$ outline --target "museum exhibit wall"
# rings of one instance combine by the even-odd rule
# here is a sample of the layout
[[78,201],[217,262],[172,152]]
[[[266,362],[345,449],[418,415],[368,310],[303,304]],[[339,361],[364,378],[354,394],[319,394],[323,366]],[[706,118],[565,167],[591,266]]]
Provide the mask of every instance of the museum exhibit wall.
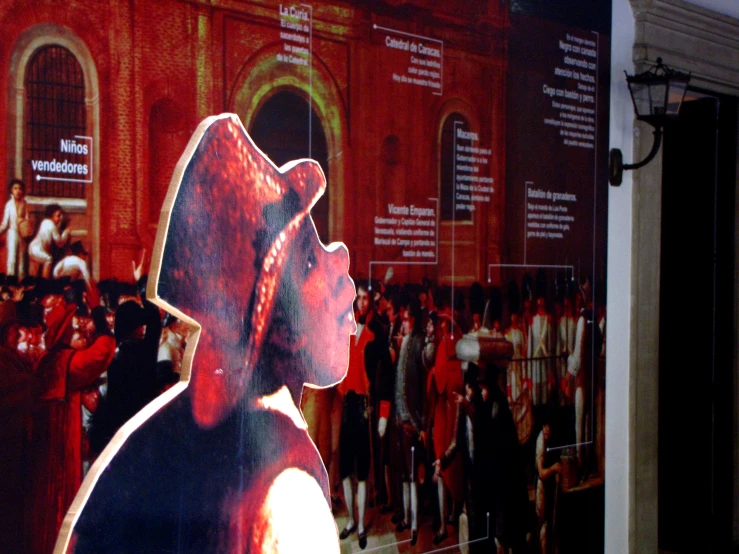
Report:
[[[586,149],[554,142],[542,122],[547,118],[539,78],[563,59],[560,41],[567,42],[568,25],[552,18],[530,16],[523,1],[518,13],[504,2],[427,2],[417,11],[401,2],[316,2],[311,18],[312,72],[299,62],[279,59],[292,41],[280,36],[280,2],[148,2],[115,5],[77,1],[61,6],[10,1],[0,8],[0,70],[6,81],[0,89],[0,174],[6,182],[15,177],[29,179],[24,112],[25,71],[37,49],[49,44],[62,45],[78,61],[83,94],[78,104],[90,134],[76,143],[88,146],[90,154],[75,153],[74,163],[88,166],[80,187],[59,196],[29,192],[29,205],[38,223],[50,198],[58,198],[71,220],[72,237],[89,251],[93,278],[131,280],[131,261],[153,246],[162,203],[176,163],[201,119],[216,113],[235,112],[261,147],[283,164],[308,135],[291,134],[290,124],[305,116],[311,123],[310,155],[321,163],[329,183],[326,198],[313,213],[322,240],[341,240],[349,246],[352,276],[359,282],[379,282],[392,265],[397,283],[431,281],[449,287],[468,288],[475,280],[491,286],[524,276],[502,267],[513,262],[577,266],[573,259],[589,257],[595,245],[605,258],[593,267],[601,303],[608,306],[605,405],[605,551],[614,553],[656,550],[656,456],[652,368],[656,343],[643,330],[655,333],[653,294],[654,260],[659,244],[648,223],[657,199],[643,186],[662,175],[659,160],[637,176],[627,171],[621,188],[600,187],[597,211],[573,210],[578,229],[566,239],[527,237],[524,225],[509,231],[510,221],[523,221],[524,194],[558,190],[518,184],[566,175],[583,188]],[[654,61],[654,35],[643,38],[646,24],[658,29],[677,11],[710,19],[710,11],[737,17],[732,0],[683,2],[603,1],[611,10],[611,32],[602,33],[598,61],[612,75],[600,114],[599,164],[608,146],[621,148],[627,160],[643,156],[652,144],[648,128],[635,127],[631,102],[622,75],[646,68],[644,60]],[[476,211],[440,207],[439,185],[446,121],[477,137],[485,160],[469,171],[491,180],[470,204]],[[396,208],[422,219],[432,210],[439,219],[436,241],[402,251],[384,241]],[[427,75],[425,84],[408,83],[412,38],[397,31],[429,39],[427,49],[443,44],[443,80]],[[704,71],[704,84],[730,93],[737,84]],[[530,160],[535,147],[543,151],[538,163],[517,164],[518,159]],[[49,152],[35,161],[62,160],[59,152]],[[534,29],[537,40],[527,41],[522,29]],[[511,81],[524,83],[530,90],[512,88]],[[598,239],[583,231],[597,225]],[[433,52],[426,52],[424,62],[436,60]],[[280,139],[269,138],[279,125]],[[579,278],[587,271],[573,268]]]

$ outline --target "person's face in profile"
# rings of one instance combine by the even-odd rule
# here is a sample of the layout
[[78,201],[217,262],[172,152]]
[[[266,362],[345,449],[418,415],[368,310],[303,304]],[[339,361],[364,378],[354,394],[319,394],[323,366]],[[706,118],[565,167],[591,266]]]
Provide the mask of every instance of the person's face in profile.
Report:
[[63,214],[62,210],[57,210],[52,214],[51,219],[51,220],[55,225],[55,226],[59,227],[62,222],[63,218]]
[[289,308],[293,313],[291,319],[294,333],[297,337],[298,355],[304,356],[305,382],[321,387],[335,384],[343,378],[348,367],[350,336],[357,331],[352,307],[355,291],[353,283],[348,273],[349,265],[348,251],[342,243],[333,243],[326,248],[320,243],[312,219],[307,218],[296,236],[291,256],[282,278],[291,280],[296,293],[294,305]]
[[115,313],[113,312],[108,311],[106,314],[106,321],[108,325],[108,330],[112,331],[114,330],[115,322]]
[[404,335],[409,335],[413,329],[415,325],[415,319],[411,316],[407,310],[403,313],[402,324],[402,330]]
[[37,347],[41,344],[43,336],[43,329],[39,324],[29,329],[30,334],[28,342],[31,347]]
[[357,310],[360,316],[366,316],[369,311],[370,303],[370,299],[368,291],[361,287],[357,290],[356,299]]
[[390,322],[394,322],[397,312],[395,311],[395,307],[392,302],[388,302],[387,305],[386,314]]
[[480,395],[481,399],[483,402],[487,402],[489,397],[489,389],[487,385],[487,384],[480,383],[479,385],[480,391]]

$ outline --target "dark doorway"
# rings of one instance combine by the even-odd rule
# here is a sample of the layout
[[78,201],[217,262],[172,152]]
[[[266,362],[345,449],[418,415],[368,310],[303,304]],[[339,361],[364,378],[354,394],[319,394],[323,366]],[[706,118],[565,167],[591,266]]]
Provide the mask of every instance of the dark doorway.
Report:
[[326,137],[318,116],[306,100],[295,92],[284,90],[277,93],[267,100],[256,115],[250,129],[250,135],[257,145],[278,167],[292,160],[310,157],[319,163],[326,177],[327,183],[326,191],[311,211],[320,239],[324,244],[328,244],[330,180],[328,169],[328,151]]
[[684,103],[679,121],[665,131],[662,192],[662,248],[661,252],[658,485],[658,538],[660,550],[673,553],[726,552],[731,541],[733,486],[732,458],[734,294],[734,204],[736,177],[737,102],[735,98],[692,93],[698,99]]

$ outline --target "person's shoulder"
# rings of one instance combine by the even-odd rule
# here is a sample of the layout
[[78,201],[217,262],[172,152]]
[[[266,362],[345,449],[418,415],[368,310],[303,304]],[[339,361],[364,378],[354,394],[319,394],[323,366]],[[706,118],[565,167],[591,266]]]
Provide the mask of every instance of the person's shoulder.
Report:
[[297,468],[289,468],[282,471],[271,484],[260,510],[260,520],[266,524],[261,527],[263,535],[258,542],[262,547],[262,552],[290,553],[305,552],[307,543],[311,545],[311,550],[318,552],[339,552],[339,544],[336,525],[319,484],[309,473]]

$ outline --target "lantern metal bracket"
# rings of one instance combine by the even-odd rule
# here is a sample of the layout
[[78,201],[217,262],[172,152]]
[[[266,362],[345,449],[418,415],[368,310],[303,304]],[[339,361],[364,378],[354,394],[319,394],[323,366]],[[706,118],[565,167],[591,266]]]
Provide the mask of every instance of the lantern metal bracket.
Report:
[[620,149],[611,149],[609,161],[609,183],[613,186],[621,186],[623,175],[623,171],[628,170],[632,170],[640,168],[646,165],[654,159],[660,149],[662,137],[662,128],[657,126],[654,130],[654,142],[652,148],[646,158],[640,162],[631,164],[623,164],[623,155]]

